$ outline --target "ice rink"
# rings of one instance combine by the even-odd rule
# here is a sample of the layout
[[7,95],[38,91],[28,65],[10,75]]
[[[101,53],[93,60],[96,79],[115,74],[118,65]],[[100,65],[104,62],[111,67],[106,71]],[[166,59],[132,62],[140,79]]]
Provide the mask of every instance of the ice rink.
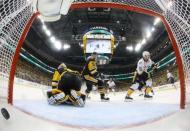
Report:
[[44,130],[49,131],[74,130],[117,130],[149,130],[164,130],[169,129],[173,131],[186,131],[190,129],[190,127],[187,123],[190,117],[190,111],[188,106],[186,110],[179,110],[179,88],[177,89],[168,84],[164,86],[155,88],[155,94],[153,99],[149,100],[145,100],[142,96],[140,97],[138,92],[134,93],[134,102],[124,102],[124,98],[127,92],[117,92],[115,96],[113,93],[107,95],[111,98],[110,102],[102,102],[100,101],[98,93],[94,92],[91,93],[91,99],[86,101],[86,104],[84,108],[75,107],[62,105],[60,106],[51,106],[47,104],[45,96],[46,87],[37,87],[30,85],[27,86],[29,87],[21,86],[17,84],[14,89],[14,102],[13,107],[9,105],[3,104],[2,107],[7,107],[11,115],[11,120],[5,120],[0,117],[0,130],[3,131],[25,130],[32,131]]

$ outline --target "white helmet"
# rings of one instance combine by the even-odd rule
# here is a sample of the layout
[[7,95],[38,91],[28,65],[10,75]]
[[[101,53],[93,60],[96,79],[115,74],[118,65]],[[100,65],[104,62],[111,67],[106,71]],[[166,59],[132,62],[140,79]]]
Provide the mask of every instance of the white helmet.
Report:
[[142,55],[145,60],[149,60],[150,58],[150,53],[148,51],[144,51]]
[[58,67],[58,69],[62,69],[61,68],[65,70],[66,68],[67,70],[67,66],[63,63],[61,63]]

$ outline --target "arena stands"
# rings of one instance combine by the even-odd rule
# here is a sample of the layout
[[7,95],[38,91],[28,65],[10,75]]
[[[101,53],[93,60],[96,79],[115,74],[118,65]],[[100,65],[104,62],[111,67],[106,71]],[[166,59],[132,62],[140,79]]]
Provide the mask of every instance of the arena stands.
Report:
[[18,63],[17,64],[16,73],[16,77],[26,80],[33,82],[39,83],[45,85],[50,85],[51,83],[51,79],[52,75],[51,74],[44,71],[43,71],[37,67],[29,63],[25,60],[23,59],[19,59]]

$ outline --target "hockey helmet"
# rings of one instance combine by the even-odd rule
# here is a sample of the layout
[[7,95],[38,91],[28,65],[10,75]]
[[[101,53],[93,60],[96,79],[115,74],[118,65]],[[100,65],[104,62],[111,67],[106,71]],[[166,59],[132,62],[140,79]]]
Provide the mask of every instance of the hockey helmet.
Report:
[[150,58],[150,53],[148,51],[144,51],[142,55],[145,60],[149,60]]
[[62,63],[58,66],[58,70],[61,69],[66,70],[67,68],[67,66],[63,63]]

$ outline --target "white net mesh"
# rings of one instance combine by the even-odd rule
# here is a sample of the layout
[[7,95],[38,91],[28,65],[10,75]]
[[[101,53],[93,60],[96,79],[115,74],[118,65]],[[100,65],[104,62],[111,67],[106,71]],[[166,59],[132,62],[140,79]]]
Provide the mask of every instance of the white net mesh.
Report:
[[8,80],[11,66],[13,57],[18,43],[19,39],[20,38],[25,26],[32,15],[33,13],[31,2],[24,0],[3,0],[1,1],[0,2],[0,97],[3,97],[7,98],[8,92]]
[[[1,0],[0,3],[0,96],[5,96],[6,98],[7,92],[8,82],[3,79],[8,79],[13,56],[19,39],[24,28],[27,22],[30,18],[32,14],[32,7],[28,0]],[[91,2],[107,2],[120,3],[130,5],[147,9],[161,14],[165,17],[171,28],[177,41],[179,50],[180,50],[181,56],[183,60],[184,68],[185,75],[187,79],[190,78],[189,73],[190,75],[190,2],[186,0],[75,0],[74,3]],[[165,6],[163,11],[158,1],[164,5],[162,1],[165,1]],[[168,6],[166,2],[170,2],[171,6]]]
[[180,51],[181,56],[183,60],[184,71],[186,78],[186,102],[190,103],[190,85],[189,81],[190,77],[190,1],[184,0],[176,0],[171,2],[173,3],[169,5],[171,6],[170,7],[169,6],[164,14],[164,15],[169,24],[172,29],[174,35],[177,41],[178,47]]

